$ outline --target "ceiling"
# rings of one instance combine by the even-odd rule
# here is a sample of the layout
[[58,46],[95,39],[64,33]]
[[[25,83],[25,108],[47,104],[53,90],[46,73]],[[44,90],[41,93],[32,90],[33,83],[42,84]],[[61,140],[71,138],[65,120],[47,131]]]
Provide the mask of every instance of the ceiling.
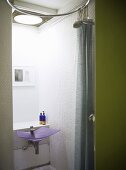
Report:
[[74,0],[18,0],[16,1],[28,3],[41,6],[54,9],[59,9],[63,7],[68,3]]
[[[47,14],[55,15],[59,12],[60,13],[59,11],[65,8],[66,9],[67,9],[65,12],[69,11],[67,8],[67,7],[69,8],[68,6],[72,7],[71,9],[76,6],[72,6],[75,5],[76,5],[81,3],[87,0],[13,0],[15,5],[16,5],[20,8],[18,9],[24,9],[30,11],[32,11],[44,14],[47,15],[45,14],[49,15]],[[43,20],[41,24],[40,24],[36,26],[41,26],[39,25],[43,24],[52,18],[50,15],[50,17],[46,16],[48,17],[42,17]],[[17,11],[14,11],[13,14],[13,18],[17,15],[19,15],[22,14]],[[13,22],[15,22],[14,19]]]

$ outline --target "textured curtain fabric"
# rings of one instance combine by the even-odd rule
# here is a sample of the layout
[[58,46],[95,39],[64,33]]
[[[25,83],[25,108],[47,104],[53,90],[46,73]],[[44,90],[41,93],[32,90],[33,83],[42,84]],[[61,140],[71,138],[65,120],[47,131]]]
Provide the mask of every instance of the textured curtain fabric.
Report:
[[92,65],[93,67],[92,58],[92,34],[93,24],[91,23],[86,24],[82,23],[78,29],[77,27],[78,45],[78,53],[77,74],[77,84],[76,105],[76,118],[75,139],[75,170],[93,170],[94,166],[94,148],[93,125],[93,121],[89,121],[89,116],[94,113],[93,98],[93,82]]

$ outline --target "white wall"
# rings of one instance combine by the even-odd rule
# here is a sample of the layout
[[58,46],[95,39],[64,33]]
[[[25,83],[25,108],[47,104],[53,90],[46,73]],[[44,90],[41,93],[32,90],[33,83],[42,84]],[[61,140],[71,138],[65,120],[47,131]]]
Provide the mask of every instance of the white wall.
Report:
[[28,26],[25,26],[17,24],[13,24],[12,35],[13,36],[12,40],[12,51],[13,61],[12,65],[15,66],[32,66],[35,71],[36,76],[34,77],[36,78],[35,82],[35,86],[13,86],[13,121],[14,123],[21,122],[38,120],[38,96],[37,77],[37,69],[36,65],[37,61],[36,58],[38,55],[38,47],[36,42],[37,42],[38,33],[36,28]]
[[29,27],[16,24],[13,24],[13,66],[34,66],[36,69],[36,86],[32,87],[13,87],[13,107],[14,123],[17,122],[36,120],[38,119],[38,113],[43,110],[47,113],[48,121],[52,127],[62,130],[57,134],[53,137],[51,137],[51,163],[59,170],[73,170],[74,162],[74,139],[75,131],[74,133],[75,123],[76,83],[76,56],[77,58],[76,49],[76,29],[73,28],[73,24],[76,19],[76,15],[71,15],[71,16],[52,26],[48,29],[44,30],[40,29],[38,33],[36,29]]
[[39,109],[43,107],[46,113],[47,113],[49,122],[51,125],[51,127],[59,128],[62,131],[58,134],[53,136],[51,142],[51,162],[57,170],[74,170],[74,158],[75,124],[76,95],[76,60],[77,56],[76,35],[76,29],[73,28],[73,24],[76,19],[76,15],[72,15],[67,17],[60,22],[51,26],[51,27],[43,32],[43,30],[40,31],[40,38],[39,45],[40,43],[41,52],[38,59],[39,73]]

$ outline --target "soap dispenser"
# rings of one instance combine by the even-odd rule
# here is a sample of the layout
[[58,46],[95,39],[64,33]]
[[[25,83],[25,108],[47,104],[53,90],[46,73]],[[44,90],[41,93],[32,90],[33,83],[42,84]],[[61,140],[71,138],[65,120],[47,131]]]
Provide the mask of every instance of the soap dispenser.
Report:
[[44,111],[42,111],[42,125],[45,125],[46,123],[46,116]]
[[45,112],[43,110],[41,114],[40,112],[39,119],[39,121],[41,125],[45,125],[46,123],[46,119]]

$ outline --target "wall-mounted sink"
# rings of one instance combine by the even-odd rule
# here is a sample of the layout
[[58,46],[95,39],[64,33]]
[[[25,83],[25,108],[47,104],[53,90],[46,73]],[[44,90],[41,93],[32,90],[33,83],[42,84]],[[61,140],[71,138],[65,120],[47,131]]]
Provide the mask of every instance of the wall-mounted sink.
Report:
[[17,136],[21,138],[23,138],[29,142],[29,144],[31,144],[34,146],[35,150],[35,154],[39,154],[39,141],[41,141],[43,139],[55,134],[56,133],[60,131],[60,130],[49,128],[45,127],[41,127],[37,129],[33,129],[35,128],[32,126],[29,131],[25,131],[19,130],[17,132]]

